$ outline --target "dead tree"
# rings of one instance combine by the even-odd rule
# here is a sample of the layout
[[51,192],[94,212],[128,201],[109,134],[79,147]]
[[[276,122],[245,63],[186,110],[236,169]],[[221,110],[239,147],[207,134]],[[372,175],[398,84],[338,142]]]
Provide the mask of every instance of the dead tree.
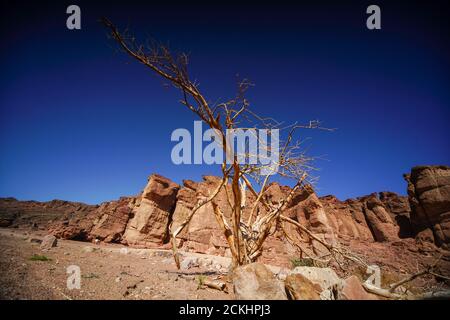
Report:
[[[325,242],[311,233],[307,228],[281,214],[291,202],[294,195],[311,182],[312,158],[306,155],[299,140],[295,138],[296,130],[301,128],[316,129],[323,129],[318,121],[312,121],[305,125],[284,125],[271,118],[262,118],[251,110],[249,102],[245,96],[252,83],[247,80],[238,81],[236,96],[228,101],[211,104],[200,90],[198,83],[190,78],[188,70],[188,56],[183,53],[175,55],[165,46],[155,42],[145,45],[138,44],[128,31],[121,31],[107,19],[102,19],[103,24],[109,29],[110,35],[119,45],[120,49],[138,61],[179,90],[182,98],[180,102],[216,133],[216,141],[226,156],[221,166],[222,180],[208,197],[198,202],[187,217],[175,230],[171,230],[172,246],[176,263],[179,269],[176,237],[188,224],[199,209],[210,202],[215,216],[229,245],[234,266],[242,265],[253,262],[262,254],[263,244],[276,225],[290,223],[297,227],[299,231],[307,234],[323,244],[332,253],[342,253],[339,249]],[[244,164],[239,161],[239,156],[248,158],[256,155],[246,150],[243,155],[236,153],[227,138],[226,131],[239,128],[250,129],[278,129],[284,133],[279,139],[279,149],[277,163],[264,164],[260,163]],[[273,204],[264,197],[270,179],[275,176],[293,180],[293,186],[280,202]],[[227,200],[232,215],[228,218],[214,200],[223,188],[226,192]],[[246,189],[257,199],[251,204],[250,213],[244,220],[243,209],[250,205],[246,200]],[[263,145],[267,154],[273,151],[269,145]],[[231,192],[227,192],[230,185]]]

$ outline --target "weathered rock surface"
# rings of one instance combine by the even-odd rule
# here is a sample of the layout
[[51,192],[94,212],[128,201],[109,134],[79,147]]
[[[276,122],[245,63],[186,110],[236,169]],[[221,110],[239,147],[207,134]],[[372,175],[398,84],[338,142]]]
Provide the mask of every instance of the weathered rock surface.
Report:
[[383,204],[376,195],[372,194],[365,200],[364,212],[368,225],[372,232],[374,239],[379,242],[390,241],[395,241],[399,239],[399,228],[394,222],[391,216],[387,211]]
[[187,257],[185,258],[184,258],[180,265],[180,268],[183,270],[188,270],[192,268],[199,267],[199,265],[198,258],[191,257]]
[[162,244],[168,240],[169,234],[169,227],[176,201],[176,196],[180,187],[175,183],[166,178],[159,175],[153,175],[149,177],[148,183],[140,197],[135,203],[132,212],[132,217],[128,222],[125,222],[126,229],[123,238],[123,242],[132,245],[145,245],[151,243]]
[[35,226],[43,230],[57,222],[70,217],[83,217],[97,208],[97,205],[88,205],[82,203],[58,200],[53,200],[48,202],[28,201],[20,201],[14,198],[0,198],[0,226],[3,227],[28,228]]
[[446,166],[420,166],[412,168],[410,174],[405,175],[408,185],[408,192],[411,209],[410,217],[412,228],[420,242],[428,242],[433,243],[446,249],[449,249],[450,241],[450,167]]
[[89,233],[89,239],[97,239],[106,242],[118,242],[122,237],[122,235],[127,225],[131,213],[132,203],[132,199],[124,197],[116,201],[103,203],[96,211],[98,217],[93,221],[93,225]]
[[300,274],[291,274],[286,277],[285,282],[285,286],[288,297],[292,300],[320,300],[320,294],[321,290],[320,286],[314,284],[308,279]]
[[88,241],[99,240],[105,242],[120,242],[131,245],[142,246],[153,246],[162,245],[168,237],[168,230],[179,186],[170,180],[159,175],[150,175],[148,183],[141,195],[137,197],[123,197],[118,200],[103,203],[84,215],[64,217],[49,229],[55,235],[62,238]]
[[328,290],[332,290],[341,284],[341,280],[333,269],[329,268],[306,267],[300,266],[302,267],[297,267],[292,270],[290,274],[299,274],[306,278],[314,284],[320,286],[321,291]]
[[[293,199],[283,214],[305,226],[320,238],[330,243],[352,244],[359,243],[369,244],[374,242],[403,243],[412,251],[411,242],[404,242],[414,235],[419,244],[428,243],[430,250],[435,250],[434,243],[448,249],[450,221],[449,192],[450,168],[443,166],[431,167],[415,167],[407,177],[409,184],[409,198],[389,192],[381,192],[358,198],[341,201],[333,196],[318,197],[312,189],[308,187],[294,194]],[[185,180],[182,187],[164,177],[154,174],[149,177],[147,185],[140,195],[133,197],[125,197],[96,206],[57,200],[42,203],[34,201],[18,201],[13,198],[0,198],[0,226],[38,228],[49,231],[57,237],[87,241],[120,242],[131,246],[146,247],[169,247],[169,228],[176,229],[185,219],[196,204],[210,195],[220,181],[219,177],[205,176],[201,182]],[[228,245],[212,213],[212,205],[209,203],[200,209],[179,236],[178,247],[185,251],[230,256]],[[285,224],[284,229],[295,242],[303,248],[301,252],[287,240],[280,225],[274,227],[264,245],[265,249],[261,258],[263,262],[288,267],[292,258],[327,253],[320,243],[310,238],[293,225]],[[276,206],[289,192],[291,188],[271,182],[264,195],[265,199]],[[227,218],[231,215],[226,192],[222,189],[215,200]],[[243,210],[243,221],[247,220],[255,197],[247,191],[246,204]],[[259,215],[265,213],[264,207],[258,206]],[[231,193],[229,185],[227,191]]]
[[51,249],[52,248],[57,246],[57,240],[55,236],[51,235],[48,235],[43,238],[40,246],[41,250],[47,251]]
[[[209,203],[198,210],[184,230],[180,233],[179,238],[182,240],[180,246],[189,251],[223,255],[228,245],[216,220],[213,211],[211,203]],[[206,198],[210,195],[220,182],[220,178],[212,176],[204,176],[203,181],[198,183],[188,180],[183,181],[183,186],[178,193],[176,207],[173,216],[172,230],[176,230],[179,226],[186,218],[194,206],[200,201]],[[226,204],[226,193],[222,189],[217,196],[216,201],[219,206],[223,209],[225,216],[229,217],[231,213]]]
[[232,280],[236,299],[241,300],[286,300],[287,297],[283,283],[279,280],[276,277],[264,264],[258,263],[253,263],[234,269],[232,276]]
[[409,201],[408,197],[402,196],[392,192],[379,192],[379,198],[388,212],[399,228],[399,238],[405,238],[412,237],[413,233],[410,220],[410,210]]
[[131,213],[131,208],[134,198],[128,197],[123,197],[118,200],[103,203],[99,206],[83,215],[64,215],[61,220],[53,224],[49,229],[51,233],[57,237],[68,239],[88,241],[99,240],[106,242],[116,242],[120,241],[129,217]]
[[338,289],[338,300],[378,300],[377,296],[369,293],[365,290],[357,277],[353,275],[343,281],[341,285]]

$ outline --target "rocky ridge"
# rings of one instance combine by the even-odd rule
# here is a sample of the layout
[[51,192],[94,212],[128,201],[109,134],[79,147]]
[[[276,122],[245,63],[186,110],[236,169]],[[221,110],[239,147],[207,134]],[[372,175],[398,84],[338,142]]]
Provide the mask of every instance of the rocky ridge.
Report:
[[[341,201],[333,196],[318,197],[310,187],[298,192],[284,214],[308,227],[315,234],[330,242],[349,243],[391,243],[402,242],[408,246],[414,245],[422,251],[448,250],[450,239],[450,168],[445,166],[414,167],[406,177],[408,184],[408,197],[389,192],[374,193],[363,197]],[[220,181],[219,177],[205,176],[201,182],[185,180],[181,186],[162,176],[154,174],[149,177],[147,185],[139,196],[125,197],[95,206],[58,200],[42,203],[34,201],[18,201],[13,198],[0,198],[0,226],[5,227],[28,227],[45,229],[58,238],[111,243],[120,243],[135,247],[147,248],[167,248],[169,244],[169,228],[176,228],[200,199],[204,198]],[[182,250],[224,256],[229,254],[226,242],[212,212],[211,204],[207,204],[198,212],[180,235],[178,245]],[[288,241],[278,227],[267,240],[263,260],[268,262],[275,261],[279,264],[288,263],[290,258],[300,254]],[[320,244],[307,238],[291,225],[285,225],[288,234],[305,249],[303,254],[320,254],[323,250]],[[289,187],[273,183],[267,187],[266,198],[275,204],[289,191]],[[230,216],[225,191],[221,190],[216,200],[225,215]],[[256,199],[249,192],[246,204],[251,204]],[[249,213],[251,205],[244,207],[244,219]]]

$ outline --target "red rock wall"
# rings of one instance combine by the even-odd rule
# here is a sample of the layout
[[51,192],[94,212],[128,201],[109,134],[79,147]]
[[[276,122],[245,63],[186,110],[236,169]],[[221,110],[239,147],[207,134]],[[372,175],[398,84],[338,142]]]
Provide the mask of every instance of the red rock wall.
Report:
[[408,183],[408,192],[411,209],[410,219],[413,230],[416,234],[416,238],[421,244],[430,243],[435,244],[446,249],[450,249],[450,167],[446,166],[420,166],[412,168],[411,173],[404,176]]
[[[415,167],[409,177],[409,199],[390,192],[375,193],[364,197],[342,201],[333,196],[318,197],[310,187],[295,194],[291,203],[283,214],[303,224],[318,236],[329,242],[347,242],[351,241],[372,242],[391,242],[412,236],[417,233],[419,238],[424,238],[431,242],[441,244],[448,243],[449,235],[449,168]],[[0,217],[0,223],[4,226],[18,224],[33,220],[29,213],[34,210],[41,213],[49,230],[58,237],[90,241],[119,242],[133,246],[150,247],[161,247],[168,243],[170,226],[173,231],[184,221],[194,206],[202,199],[207,198],[220,182],[220,177],[207,176],[200,182],[185,180],[182,187],[159,175],[151,175],[142,194],[135,197],[124,197],[118,200],[104,203],[99,206],[91,206],[61,201],[54,201],[46,203],[32,202],[20,202],[10,198],[0,200],[0,211],[3,207],[3,213]],[[207,204],[199,210],[179,236],[179,247],[185,250],[222,255],[230,254],[227,243],[216,221],[211,204]],[[320,254],[323,250],[319,244],[309,238],[294,226],[285,224],[276,226],[265,244],[266,250],[263,255],[266,260],[277,259],[294,254],[298,248],[290,243],[283,233],[283,228],[306,253]],[[273,182],[268,186],[264,196],[267,201],[275,205],[286,196],[290,189]],[[231,213],[225,190],[222,189],[215,200],[226,216],[230,217]],[[255,197],[247,191],[246,204],[243,210],[243,220],[247,220]],[[264,208],[259,206],[257,212],[264,214]],[[229,185],[226,190],[231,194]]]

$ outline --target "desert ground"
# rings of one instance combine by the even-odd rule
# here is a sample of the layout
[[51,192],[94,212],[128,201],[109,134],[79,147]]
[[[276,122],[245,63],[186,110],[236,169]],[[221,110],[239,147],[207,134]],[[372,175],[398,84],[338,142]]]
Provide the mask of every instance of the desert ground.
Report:
[[[9,229],[0,229],[0,295],[0,299],[31,299],[35,300],[44,299],[72,300],[81,299],[158,299],[233,299],[233,294],[200,286],[199,283],[205,278],[226,280],[226,276],[218,271],[211,271],[196,267],[183,271],[176,270],[170,250],[138,249],[127,248],[121,245],[105,244],[95,244],[66,240],[59,240],[57,246],[46,252],[41,251],[39,241],[44,233],[37,232],[32,235],[29,231]],[[76,265],[80,267],[81,273],[81,288],[69,290],[67,286],[67,268],[71,265]],[[48,257],[48,261],[31,260],[34,255]]]
[[[41,242],[47,231],[9,228],[0,228],[0,299],[65,300],[89,300],[102,299],[125,300],[210,300],[235,299],[233,287],[227,268],[230,262],[230,258],[190,252],[179,252],[183,262],[192,260],[197,262],[185,264],[179,271],[176,267],[171,250],[131,248],[120,244],[93,243],[59,239],[56,246],[46,250],[41,249]],[[388,286],[406,276],[411,270],[402,274],[397,273],[401,269],[403,254],[412,255],[398,246],[395,251],[381,246],[372,250],[386,252],[385,257],[379,253],[371,260],[383,264],[383,286]],[[426,277],[417,279],[406,286],[409,291],[417,293],[430,290],[437,291],[446,289],[445,281],[440,283]],[[68,267],[76,265],[80,268],[81,279],[80,288],[69,289],[67,282],[69,278]],[[204,285],[204,281],[225,284],[223,290],[215,289]],[[365,274],[361,270],[353,269],[345,275],[339,274],[344,278],[356,273],[363,280]],[[267,265],[275,273],[288,272],[289,268]],[[411,264],[405,263],[404,268],[414,268]],[[367,252],[367,248],[360,247],[361,252]],[[431,255],[428,261],[433,261]],[[376,299],[381,297],[370,296]]]

